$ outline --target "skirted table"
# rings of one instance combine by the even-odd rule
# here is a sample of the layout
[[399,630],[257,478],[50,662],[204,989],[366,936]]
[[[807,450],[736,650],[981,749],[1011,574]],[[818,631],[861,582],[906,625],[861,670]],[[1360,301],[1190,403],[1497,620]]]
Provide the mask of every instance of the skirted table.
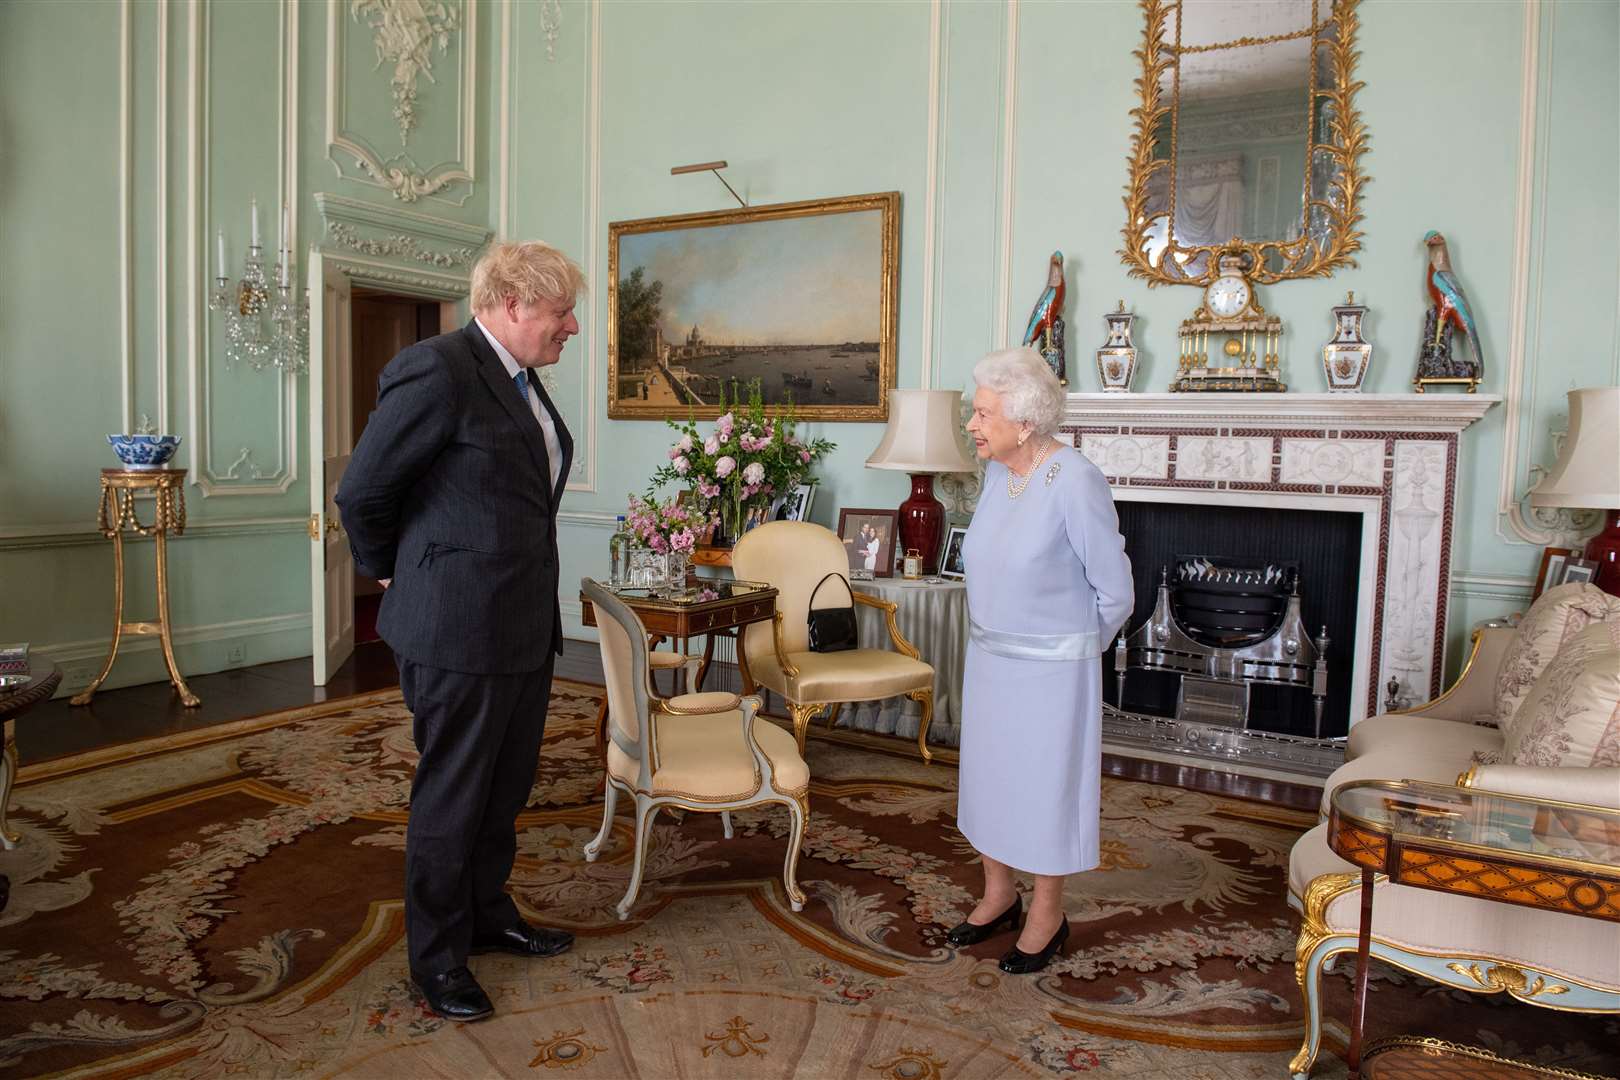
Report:
[[[926,582],[893,578],[850,582],[853,589],[898,605],[897,622],[901,633],[919,650],[921,659],[935,668],[934,709],[927,740],[931,744],[955,747],[961,742],[961,691],[968,634],[968,614],[965,584],[959,581]],[[915,739],[921,719],[920,704],[902,697],[846,705],[837,718],[839,724],[858,730]],[[884,612],[859,604],[856,608],[860,644],[864,647],[887,647],[890,641]]]

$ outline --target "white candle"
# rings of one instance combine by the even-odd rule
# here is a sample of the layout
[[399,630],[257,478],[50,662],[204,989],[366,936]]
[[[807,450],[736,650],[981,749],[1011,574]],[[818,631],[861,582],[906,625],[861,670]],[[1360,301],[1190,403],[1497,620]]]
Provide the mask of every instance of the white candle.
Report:
[[290,286],[290,252],[283,248],[280,260],[278,263],[278,284],[283,287]]
[[282,210],[280,241],[280,249],[284,254],[290,249],[290,215],[288,206],[284,203]]
[[217,234],[217,278],[223,279],[228,276],[223,229],[218,229]]
[[261,244],[259,218],[258,208],[256,198],[250,200],[251,212],[251,246],[260,248]]

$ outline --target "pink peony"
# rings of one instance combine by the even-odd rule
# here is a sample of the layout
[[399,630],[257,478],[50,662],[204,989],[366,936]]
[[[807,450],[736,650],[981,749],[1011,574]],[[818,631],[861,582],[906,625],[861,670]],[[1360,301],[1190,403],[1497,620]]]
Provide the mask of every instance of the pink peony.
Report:
[[808,450],[801,449],[800,454],[801,463],[808,464],[811,462],[812,456]]
[[705,439],[703,447],[706,454],[713,455],[718,453],[720,445],[720,438],[712,434]]
[[681,454],[690,453],[694,445],[694,441],[691,434],[683,434],[680,440],[677,442],[676,447]]
[[722,439],[729,439],[733,431],[735,422],[733,414],[728,412],[719,417],[716,421],[716,430]]
[[754,461],[745,467],[742,474],[745,483],[758,486],[763,480],[765,471],[763,464]]
[[686,457],[682,456],[677,456],[673,462],[673,467],[678,474],[684,475],[689,471],[690,463]]
[[719,485],[704,479],[699,481],[698,486],[699,494],[705,499],[712,499],[716,497],[720,494],[720,489]]
[[737,462],[730,455],[720,457],[715,463],[715,473],[718,478],[723,479],[729,476],[737,468]]

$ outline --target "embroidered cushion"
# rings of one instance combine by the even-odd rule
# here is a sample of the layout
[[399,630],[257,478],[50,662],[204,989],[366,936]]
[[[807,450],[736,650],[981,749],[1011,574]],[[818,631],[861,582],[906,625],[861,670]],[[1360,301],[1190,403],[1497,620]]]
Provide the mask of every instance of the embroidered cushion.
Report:
[[1536,600],[1521,622],[1498,670],[1496,723],[1509,737],[1514,716],[1539,677],[1567,640],[1593,623],[1620,619],[1620,598],[1611,597],[1590,583],[1571,583],[1549,590]]
[[1567,640],[1538,678],[1514,718],[1502,753],[1505,759],[1516,765],[1584,767],[1620,765],[1620,620],[1592,624]]

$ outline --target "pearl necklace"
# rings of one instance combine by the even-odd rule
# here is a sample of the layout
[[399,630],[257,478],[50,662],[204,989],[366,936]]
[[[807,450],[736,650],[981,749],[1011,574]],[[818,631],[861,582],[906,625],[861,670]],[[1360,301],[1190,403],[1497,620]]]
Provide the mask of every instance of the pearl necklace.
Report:
[[1007,481],[1008,495],[1010,499],[1016,499],[1022,494],[1029,482],[1056,444],[1055,440],[1049,440],[1042,448],[1036,451],[1034,458],[1028,470],[1023,476],[1016,479],[1012,469],[1007,469]]

